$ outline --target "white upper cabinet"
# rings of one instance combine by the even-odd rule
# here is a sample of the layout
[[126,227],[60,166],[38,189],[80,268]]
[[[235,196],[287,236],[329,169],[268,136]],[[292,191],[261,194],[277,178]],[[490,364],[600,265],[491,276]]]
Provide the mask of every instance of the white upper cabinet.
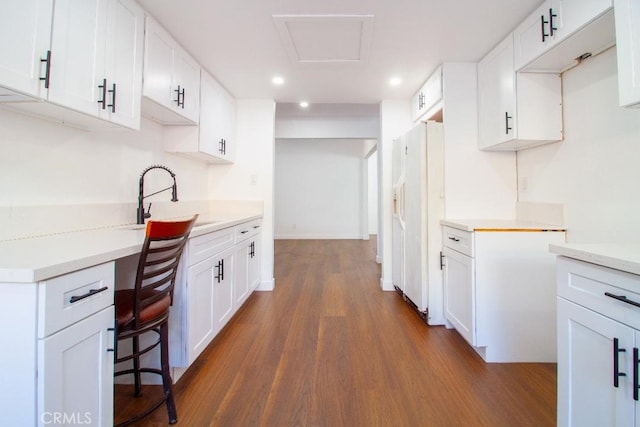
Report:
[[612,0],[547,0],[522,22],[514,31],[515,55],[515,69],[525,71],[550,72],[561,72],[577,64],[580,56],[595,54],[615,44],[614,20],[611,12]]
[[442,98],[442,68],[440,65],[432,74],[418,91],[412,98],[412,119],[416,121],[429,112],[433,110],[433,108]]
[[53,0],[4,0],[3,5],[3,10],[0,16],[0,37],[3,41],[0,45],[0,100],[10,101],[24,98],[21,94],[37,97],[41,97],[41,90],[44,86],[40,78],[46,75],[47,63],[40,60],[46,60],[50,45],[50,39],[53,5]]
[[513,38],[511,34],[482,59],[478,66],[479,126],[479,148],[490,150],[516,150],[562,140],[562,110],[561,77],[556,74],[532,73],[515,73],[513,61]]
[[144,22],[144,11],[132,0],[64,0],[56,2],[54,12],[54,30],[52,34],[52,59],[48,101],[134,129],[139,129],[141,96]]
[[144,11],[132,0],[111,0],[108,7],[105,77],[107,81],[107,104],[101,113],[107,115],[110,121],[138,130],[140,126],[144,37]]
[[143,113],[151,119],[163,124],[198,124],[200,97],[200,65],[155,21],[147,15],[146,24],[143,94],[146,99],[143,102]]
[[200,146],[201,150],[206,153],[216,157],[222,162],[233,162],[234,149],[235,107],[235,101],[225,89],[207,73],[203,72],[201,82],[202,88],[201,97]]
[[[62,120],[67,123],[90,127],[109,122],[139,130],[140,101],[142,82],[142,63],[144,24],[144,11],[132,0],[56,0],[52,9],[50,1],[28,1],[26,10],[22,5],[16,5],[3,13],[1,32],[16,32],[5,36],[6,40],[17,39],[17,44],[6,43],[0,49],[3,54],[0,66],[0,83],[16,91],[49,101],[48,103],[25,103],[12,105],[16,108]],[[15,23],[27,35],[17,38],[18,31],[13,29]]]
[[203,160],[209,163],[232,163],[234,158],[235,101],[227,91],[210,75],[203,68],[201,72],[200,91],[200,117],[198,127],[188,126],[173,126],[165,128],[164,137],[164,146],[166,151],[183,154]]
[[54,22],[51,47],[52,53],[48,94],[48,101],[82,112],[98,116],[101,108],[100,102],[104,100],[105,90],[104,79],[106,38],[107,4],[106,0],[61,0],[55,2],[54,13]]
[[619,94],[619,102],[621,106],[640,108],[640,3],[636,0],[615,0],[615,16],[617,47],[618,74]]

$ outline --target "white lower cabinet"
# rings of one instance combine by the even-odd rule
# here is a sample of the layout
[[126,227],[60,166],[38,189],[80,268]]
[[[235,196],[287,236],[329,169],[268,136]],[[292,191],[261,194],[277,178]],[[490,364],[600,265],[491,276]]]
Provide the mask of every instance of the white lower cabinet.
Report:
[[443,230],[444,282],[444,304],[445,318],[465,339],[486,362],[556,362],[555,313],[555,258],[548,251],[549,244],[564,242],[565,232],[521,231],[491,229],[487,231],[467,231],[445,226]]
[[114,308],[112,306],[38,342],[38,348],[38,425],[60,424],[73,425],[111,426],[113,422],[114,320]]
[[191,365],[242,305],[259,282],[260,262],[256,254],[261,220],[254,220],[236,226],[191,238],[188,245],[186,262],[187,266],[185,284],[176,286],[184,287],[186,296],[182,302],[176,302],[182,306],[183,319],[181,323],[182,347],[186,355],[185,360],[172,359],[172,366],[186,368]]
[[627,273],[563,257],[558,257],[558,422],[558,426],[619,426],[640,426],[640,406],[638,402],[638,372],[639,368],[638,351],[640,344],[640,309],[631,302],[640,302],[640,277]]
[[240,229],[240,233],[246,229],[248,235],[241,240],[236,246],[235,270],[236,274],[234,284],[234,302],[236,310],[242,306],[252,292],[257,288],[260,281],[260,255],[261,249],[260,245],[261,241],[259,232],[260,226],[260,221],[250,223]]
[[444,268],[443,280],[444,282],[445,317],[468,342],[474,345],[476,325],[475,302],[475,296],[474,263],[473,258],[446,247],[443,250],[443,256],[446,257],[446,268]]
[[110,262],[35,283],[3,283],[0,289],[0,321],[5,327],[0,330],[0,338],[10,350],[4,351],[2,359],[5,366],[0,384],[0,394],[3,398],[0,426],[76,425],[109,426],[113,425],[114,295],[114,263]]

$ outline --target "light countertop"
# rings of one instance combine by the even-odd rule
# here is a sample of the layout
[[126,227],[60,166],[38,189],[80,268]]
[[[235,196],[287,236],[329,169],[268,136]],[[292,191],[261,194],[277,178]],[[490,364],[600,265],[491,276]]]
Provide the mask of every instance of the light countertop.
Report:
[[[43,280],[138,253],[144,240],[145,230],[143,225],[128,224],[122,226],[56,234],[44,236],[4,241],[0,242],[0,282],[11,283],[30,283]],[[244,214],[219,216],[215,215],[201,215],[189,236],[193,237],[226,228],[255,219],[259,219],[262,215]]]
[[640,244],[636,243],[624,244],[600,244],[578,243],[569,243],[560,245],[550,245],[550,251],[556,254],[599,265],[635,274],[640,275]]
[[516,220],[490,219],[444,219],[440,221],[442,225],[465,231],[565,231],[565,228],[562,226],[537,222]]

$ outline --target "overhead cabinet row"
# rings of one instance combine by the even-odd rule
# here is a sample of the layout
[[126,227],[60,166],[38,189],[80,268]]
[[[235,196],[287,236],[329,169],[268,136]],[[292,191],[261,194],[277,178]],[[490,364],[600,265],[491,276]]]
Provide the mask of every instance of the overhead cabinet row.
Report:
[[[133,0],[9,0],[0,17],[0,36],[11,43],[0,43],[0,100],[4,106],[80,127],[91,129],[122,126],[136,130],[140,129],[140,115],[145,116],[164,125],[196,125],[203,121],[207,127],[196,140],[195,149],[199,156],[212,161],[231,161],[233,138],[234,103],[232,98],[159,24],[145,14],[144,10]],[[194,148],[182,149],[182,144],[169,151],[190,153]],[[201,93],[201,77],[205,88]]]
[[[21,109],[32,113],[53,117],[84,126],[91,124],[90,117],[99,118],[104,122],[139,129],[140,98],[142,83],[142,46],[144,34],[144,13],[135,2],[127,0],[51,0],[9,0],[0,18],[0,33],[5,41],[0,47],[0,85],[11,90],[2,90],[2,101],[33,100],[38,102],[14,104]],[[67,107],[67,111],[56,106]]]
[[516,150],[563,140],[561,73],[617,43],[618,71],[621,106],[640,106],[640,45],[640,4],[631,0],[615,0],[615,21],[613,0],[547,0],[481,60],[478,67],[479,125],[479,148],[485,150]]

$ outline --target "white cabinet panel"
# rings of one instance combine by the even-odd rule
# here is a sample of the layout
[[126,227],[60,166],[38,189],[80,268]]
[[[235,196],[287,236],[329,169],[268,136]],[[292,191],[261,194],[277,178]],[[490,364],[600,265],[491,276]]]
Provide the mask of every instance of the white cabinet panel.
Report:
[[475,345],[476,340],[475,309],[476,305],[475,298],[475,275],[473,258],[467,256],[445,247],[442,254],[446,257],[446,265],[444,269],[444,297],[445,305],[444,309],[446,318],[471,345]]
[[[34,97],[43,97],[41,91],[44,90],[44,82],[39,79],[45,76],[46,68],[46,63],[42,63],[40,59],[45,59],[50,48],[50,38],[53,8],[53,0],[4,0],[3,5],[3,10],[0,16],[0,42],[0,86]],[[16,99],[15,95],[0,88],[0,101]]]
[[231,249],[219,255],[219,262],[214,268],[214,279],[213,283],[214,291],[214,311],[216,318],[216,322],[219,330],[221,330],[231,318],[235,312],[234,298],[233,293],[234,271],[234,250]]
[[633,0],[615,0],[615,23],[616,29],[618,72],[619,98],[619,102],[621,106],[640,108],[640,2]]
[[[139,130],[140,101],[142,82],[142,60],[144,12],[133,0],[55,0],[53,11],[42,2],[30,27],[35,33],[21,40],[23,53],[11,61],[5,70],[10,75],[6,78],[15,80],[15,89],[41,98],[48,102],[40,102],[8,104],[12,108],[60,120],[65,123],[87,128],[98,128],[113,127],[112,123]],[[21,14],[11,11],[8,19],[14,18],[26,20]],[[34,22],[45,21],[44,12],[48,11],[48,25]],[[31,72],[26,63],[28,57],[32,57]],[[39,33],[41,26],[47,31],[46,38]],[[2,82],[2,65],[0,65],[0,86]],[[27,84],[26,79],[30,73],[32,82]],[[17,81],[19,77],[24,80],[25,86]],[[50,58],[46,62],[39,58]]]
[[[562,298],[558,299],[558,426],[634,426],[634,403],[631,396],[632,349],[635,341],[633,329]],[[614,358],[619,362],[618,371],[626,374],[622,377],[618,377],[618,387],[613,387]],[[617,340],[619,352],[614,353],[614,340]]]
[[615,44],[614,26],[611,12],[612,0],[547,0],[530,15],[514,30],[515,46],[515,69],[523,71],[548,72],[562,72],[578,63],[577,58],[584,54],[595,54]]
[[440,65],[432,74],[418,91],[412,98],[412,119],[415,121],[426,115],[428,119],[435,106],[442,100],[443,91],[442,90],[442,68]]
[[141,105],[144,35],[144,12],[135,2],[128,0],[110,0],[108,9],[105,77],[107,81],[106,97],[107,101],[101,115],[110,121],[134,129],[140,129],[140,115]]
[[110,307],[38,342],[38,425],[52,425],[56,418],[66,417],[66,424],[82,424],[107,427],[113,425],[114,308]]
[[104,101],[105,89],[103,85],[105,62],[107,0],[61,0],[55,2],[54,15],[54,22],[51,45],[52,59],[48,100],[54,103],[82,112],[97,116],[99,115],[100,101]]
[[146,99],[143,103],[143,113],[150,118],[163,124],[197,124],[199,119],[200,89],[200,65],[155,21],[147,15],[146,21],[143,94]]
[[201,159],[209,163],[232,163],[234,152],[235,108],[235,101],[227,91],[204,70],[201,70],[200,81],[200,112],[198,129],[174,126],[166,129],[164,140],[165,150]]
[[514,71],[513,54],[513,35],[511,34],[482,59],[478,65],[479,125],[479,148],[487,150],[516,150],[563,140],[562,122],[562,96],[560,75],[549,73],[523,73]]
[[214,257],[193,266],[189,267],[187,277],[187,306],[188,342],[187,346],[188,358],[188,364],[191,364],[212,340],[218,331],[214,310],[214,299],[213,280],[214,268],[218,260]]
[[595,425],[602,426],[640,426],[637,374],[640,364],[637,359],[640,346],[640,300],[639,296],[640,276],[629,273],[561,256],[557,259],[558,317],[558,426],[571,426]]
[[[499,230],[469,232],[444,226],[444,237],[445,314],[447,319],[487,362],[556,362],[555,313],[555,257],[548,252],[549,244],[562,244],[565,238],[564,232],[538,232]],[[473,250],[467,250],[468,242],[474,246]]]

